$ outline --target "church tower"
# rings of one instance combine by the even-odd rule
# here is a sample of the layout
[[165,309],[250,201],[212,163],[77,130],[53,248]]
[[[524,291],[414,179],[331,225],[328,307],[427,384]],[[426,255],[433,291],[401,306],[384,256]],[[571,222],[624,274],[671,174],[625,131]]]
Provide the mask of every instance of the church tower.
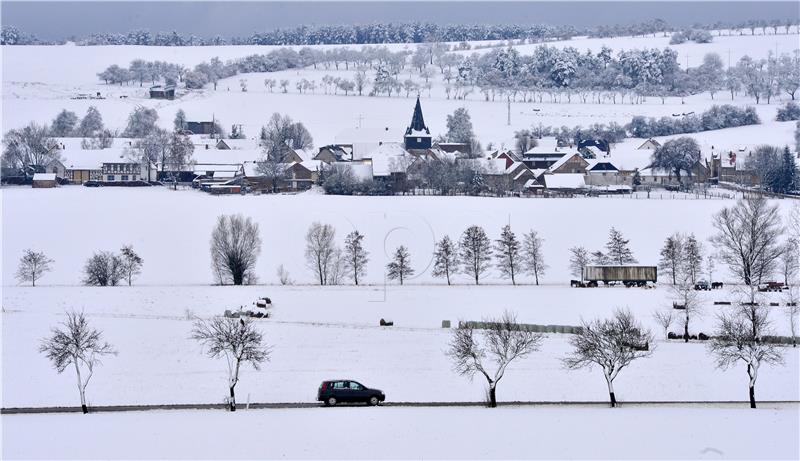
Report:
[[416,150],[426,150],[431,148],[432,142],[430,131],[425,124],[422,112],[419,96],[418,95],[411,123],[407,128],[404,139],[405,149],[409,151]]

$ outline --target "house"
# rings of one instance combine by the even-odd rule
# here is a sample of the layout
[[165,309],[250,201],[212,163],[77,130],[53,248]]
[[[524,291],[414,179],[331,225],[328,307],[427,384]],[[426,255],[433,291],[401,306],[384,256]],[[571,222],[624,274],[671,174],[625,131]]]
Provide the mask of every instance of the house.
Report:
[[576,173],[585,174],[589,163],[581,154],[577,153],[565,154],[548,168],[549,172],[556,174],[563,174]]
[[304,162],[302,163],[293,162],[286,167],[286,176],[284,180],[286,183],[288,188],[292,190],[305,190],[310,189],[313,184],[316,184],[319,178],[319,171],[317,168],[313,169],[313,165]]
[[579,141],[577,147],[578,151],[590,158],[595,158],[598,156],[608,154],[610,151],[610,146],[607,140],[601,139],[585,139]]
[[[147,180],[148,169],[141,167],[139,162],[132,157],[131,153],[124,148],[90,149],[82,149],[78,147],[65,149],[59,153],[61,158],[59,163],[63,166],[64,172],[62,177],[75,184],[82,184],[88,181],[106,181],[109,174],[114,175],[117,182],[123,169],[129,178],[136,172],[137,179]],[[155,180],[154,166],[150,171],[150,179]],[[51,163],[48,168],[53,169],[60,169],[60,167]],[[114,164],[119,165],[132,165],[130,166],[113,168]],[[108,164],[108,168],[103,167]],[[140,169],[136,170],[137,165]]]
[[346,149],[340,145],[331,144],[319,148],[318,153],[311,158],[315,160],[321,161],[327,164],[331,164],[337,162],[349,161],[352,160],[352,149]]
[[589,160],[589,165],[586,169],[585,176],[585,181],[588,186],[611,186],[624,185],[631,186],[633,182],[633,176],[621,173],[619,169],[611,162],[607,160],[597,159]]
[[215,147],[219,150],[252,150],[258,148],[258,141],[254,139],[221,139],[217,141]]
[[654,150],[662,146],[661,145],[661,144],[653,138],[649,138],[644,142],[636,149],[641,150]]
[[112,161],[103,163],[101,167],[101,173],[100,182],[118,182],[141,181],[155,180],[157,177],[157,170],[153,164],[148,168],[146,164],[137,160],[129,159],[119,159]]
[[429,128],[425,125],[419,95],[416,102],[410,125],[406,129],[404,137],[404,145],[406,150],[410,151],[431,149],[432,145],[432,140]]
[[569,193],[584,192],[586,188],[585,177],[583,174],[578,173],[550,174],[541,175],[538,180],[547,191],[551,191],[563,193]]
[[537,139],[537,145],[522,154],[522,161],[531,169],[545,169],[549,168],[561,158],[570,153],[575,153],[575,151],[569,147],[565,147],[559,146],[557,140],[552,136],[547,138]]
[[160,85],[150,86],[149,93],[151,99],[164,99],[173,100],[175,97],[175,85],[168,85],[164,86]]
[[472,148],[471,144],[467,143],[443,142],[435,142],[432,146],[433,149],[438,149],[445,152],[450,153],[460,153],[468,156],[472,156]]
[[32,186],[34,188],[53,188],[57,186],[56,174],[52,173],[36,173],[33,175]]
[[[365,157],[372,151],[383,143],[396,143],[402,141],[402,131],[388,127],[376,128],[362,127],[344,130],[335,136],[335,146],[349,153],[349,160],[359,160]],[[344,156],[342,160],[346,160]]]
[[185,125],[187,130],[196,135],[209,135],[217,133],[216,127],[216,123],[213,121],[200,121],[202,122],[187,121]]

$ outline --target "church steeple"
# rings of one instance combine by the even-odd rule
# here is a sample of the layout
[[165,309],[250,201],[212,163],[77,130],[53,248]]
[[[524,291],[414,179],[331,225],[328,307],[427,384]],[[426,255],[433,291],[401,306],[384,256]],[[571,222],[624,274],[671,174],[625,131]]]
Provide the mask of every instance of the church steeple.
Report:
[[430,131],[425,124],[422,112],[420,100],[418,95],[416,102],[415,108],[413,114],[411,124],[406,131],[406,135],[425,133],[425,134],[430,135]]
[[425,125],[420,100],[418,95],[411,123],[407,128],[405,135],[405,148],[408,150],[423,150],[431,148],[431,137],[429,128]]

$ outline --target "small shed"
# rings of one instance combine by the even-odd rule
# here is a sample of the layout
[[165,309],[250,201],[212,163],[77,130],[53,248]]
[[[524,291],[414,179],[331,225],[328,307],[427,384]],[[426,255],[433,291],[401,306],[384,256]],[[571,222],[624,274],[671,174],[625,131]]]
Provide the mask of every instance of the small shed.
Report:
[[57,186],[56,173],[35,173],[33,177],[32,184],[32,188],[53,188]]
[[164,99],[173,100],[175,97],[175,85],[168,85],[164,86],[160,85],[150,86],[149,93],[151,99]]

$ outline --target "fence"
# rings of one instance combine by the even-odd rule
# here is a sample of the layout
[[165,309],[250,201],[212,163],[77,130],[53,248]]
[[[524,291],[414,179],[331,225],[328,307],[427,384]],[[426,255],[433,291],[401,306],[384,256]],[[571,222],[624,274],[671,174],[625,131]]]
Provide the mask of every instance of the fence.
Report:
[[[557,325],[520,324],[519,324],[515,324],[518,330],[542,333],[580,334],[583,328],[579,326]],[[488,329],[499,324],[493,322],[461,321],[459,323],[459,328]]]

